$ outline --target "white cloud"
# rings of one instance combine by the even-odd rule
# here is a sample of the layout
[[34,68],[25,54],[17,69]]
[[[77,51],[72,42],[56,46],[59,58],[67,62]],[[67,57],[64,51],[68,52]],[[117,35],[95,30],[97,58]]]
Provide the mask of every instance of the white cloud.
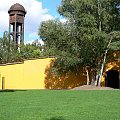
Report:
[[43,21],[51,20],[54,19],[51,15],[47,14],[45,15],[40,19]]
[[[33,33],[35,38],[35,36],[37,37],[38,28],[41,22],[44,21],[51,19],[54,19],[52,18],[54,17],[49,14],[48,13],[49,10],[45,8],[42,7],[42,2],[40,2],[36,0],[0,0],[0,14],[2,17],[0,19],[0,32],[5,32],[3,31],[8,30],[9,20],[8,9],[9,11],[10,6],[16,3],[19,3],[24,6],[27,12],[26,16],[25,17],[25,34],[28,33],[26,34],[30,36],[28,38],[30,41],[33,37]],[[25,38],[27,38],[26,36]]]
[[63,23],[67,22],[67,19],[63,18],[62,18],[59,20]]
[[[28,35],[28,41],[26,41],[26,44],[29,44],[27,43],[32,44],[35,40],[39,40],[37,41],[42,45],[45,43],[40,39],[38,38],[40,37],[36,37],[37,35],[37,33],[35,32]],[[34,39],[35,38],[37,39]]]
[[[31,41],[27,41],[26,44],[31,44],[36,40],[29,40]],[[38,40],[38,42],[42,45],[44,45],[44,42],[42,40]]]

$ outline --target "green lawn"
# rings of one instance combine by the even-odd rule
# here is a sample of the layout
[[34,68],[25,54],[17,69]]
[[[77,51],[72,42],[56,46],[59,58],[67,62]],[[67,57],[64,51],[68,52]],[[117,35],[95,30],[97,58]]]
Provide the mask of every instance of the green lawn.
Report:
[[55,90],[33,90],[29,91],[18,91],[0,92],[0,120],[120,120],[120,92],[119,90],[107,91],[83,91]]

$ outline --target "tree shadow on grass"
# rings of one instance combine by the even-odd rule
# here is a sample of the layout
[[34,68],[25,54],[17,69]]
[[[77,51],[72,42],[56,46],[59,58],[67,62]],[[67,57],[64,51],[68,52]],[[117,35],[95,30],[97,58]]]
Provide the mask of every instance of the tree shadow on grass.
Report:
[[13,90],[8,89],[4,90],[0,90],[0,92],[12,92],[23,91],[27,91],[25,90]]
[[44,120],[66,120],[61,116],[57,116],[59,117],[54,117],[46,119]]

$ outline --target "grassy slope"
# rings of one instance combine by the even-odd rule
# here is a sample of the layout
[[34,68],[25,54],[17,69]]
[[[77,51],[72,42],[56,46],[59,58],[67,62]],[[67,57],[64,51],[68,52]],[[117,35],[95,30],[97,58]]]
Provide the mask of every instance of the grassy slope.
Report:
[[25,91],[5,92],[0,92],[0,120],[120,120],[120,92],[119,90],[113,91],[61,91],[57,90],[55,91],[49,90],[51,91],[45,90],[38,91],[34,90],[36,91]]

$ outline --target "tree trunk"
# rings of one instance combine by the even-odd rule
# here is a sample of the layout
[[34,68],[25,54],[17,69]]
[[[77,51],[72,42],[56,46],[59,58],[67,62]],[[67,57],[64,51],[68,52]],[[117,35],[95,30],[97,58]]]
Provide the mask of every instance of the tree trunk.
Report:
[[99,77],[99,75],[98,71],[96,71],[96,75],[95,82],[95,86],[97,86]]
[[92,73],[92,78],[91,85],[96,85],[96,77],[97,73],[96,68],[93,68]]
[[105,53],[103,60],[102,66],[101,67],[100,74],[98,82],[98,86],[100,86],[102,77],[104,67],[106,60],[106,58],[108,50],[106,50]]
[[100,74],[98,82],[98,86],[102,85],[101,84],[101,82],[103,71],[105,64],[107,55],[109,48],[110,45],[112,41],[112,40],[111,38],[108,44],[107,49],[106,48],[105,53],[103,58],[103,62],[101,67]]
[[86,65],[85,69],[87,76],[87,85],[89,85],[90,79],[89,78],[89,74],[88,67]]
[[102,27],[101,14],[101,4],[100,0],[97,0],[98,4],[98,26],[99,24],[98,28],[101,33]]

